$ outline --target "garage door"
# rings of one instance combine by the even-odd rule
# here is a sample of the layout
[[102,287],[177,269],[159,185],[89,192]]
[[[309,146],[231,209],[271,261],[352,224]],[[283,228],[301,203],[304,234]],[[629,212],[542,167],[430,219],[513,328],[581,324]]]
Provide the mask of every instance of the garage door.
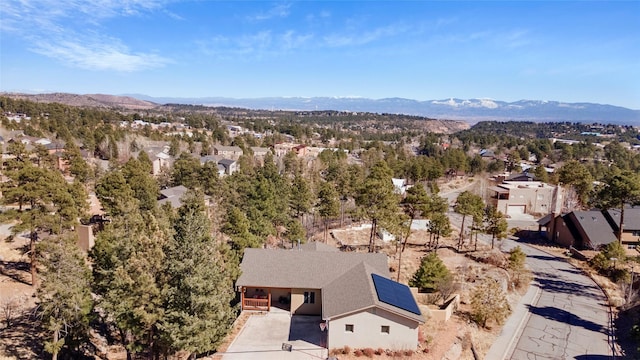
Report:
[[516,215],[524,214],[525,212],[525,205],[509,205],[507,209],[507,215],[513,216]]

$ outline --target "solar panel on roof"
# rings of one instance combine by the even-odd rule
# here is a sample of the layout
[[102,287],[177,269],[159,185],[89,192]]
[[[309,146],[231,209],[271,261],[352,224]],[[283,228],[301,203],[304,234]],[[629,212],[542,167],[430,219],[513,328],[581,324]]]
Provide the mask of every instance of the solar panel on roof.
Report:
[[410,290],[407,286],[394,281],[375,274],[371,274],[379,301],[418,315],[422,315]]

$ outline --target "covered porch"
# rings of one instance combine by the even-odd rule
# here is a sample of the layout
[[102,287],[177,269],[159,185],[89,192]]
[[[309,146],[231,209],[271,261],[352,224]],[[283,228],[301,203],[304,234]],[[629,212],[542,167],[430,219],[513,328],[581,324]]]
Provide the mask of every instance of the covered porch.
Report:
[[271,311],[272,307],[278,308],[288,311],[290,310],[291,296],[291,289],[248,287],[240,288],[242,310],[261,311]]

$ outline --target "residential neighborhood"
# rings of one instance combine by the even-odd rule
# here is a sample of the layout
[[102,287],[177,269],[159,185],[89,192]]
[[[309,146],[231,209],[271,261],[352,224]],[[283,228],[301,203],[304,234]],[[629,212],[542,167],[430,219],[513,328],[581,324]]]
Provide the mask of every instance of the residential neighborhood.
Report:
[[[292,114],[208,108],[181,113],[175,107],[145,114],[67,106],[63,112],[49,104],[0,97],[4,117],[0,129],[2,154],[0,274],[5,327],[11,335],[0,341],[0,350],[16,358],[52,356],[48,345],[14,348],[26,329],[38,325],[42,336],[64,339],[58,352],[69,358],[80,355],[103,359],[140,358],[166,353],[207,358],[238,359],[271,355],[304,358],[304,348],[320,358],[378,357],[382,358],[457,359],[495,355],[505,359],[524,351],[553,358],[565,346],[533,346],[522,339],[543,321],[563,322],[540,305],[549,298],[584,296],[573,284],[593,288],[593,326],[565,331],[593,338],[591,348],[601,356],[629,354],[633,341],[623,336],[623,323],[607,329],[609,317],[633,309],[640,296],[634,265],[640,250],[640,136],[637,128],[574,124],[561,133],[557,124],[529,125],[482,123],[468,129],[442,132],[414,132],[415,118],[387,120],[380,114],[356,113],[362,122],[341,127],[331,115],[305,113],[293,127]],[[55,302],[59,306],[74,304],[74,320],[43,312],[54,321],[74,321],[78,334],[42,324],[27,311]],[[528,139],[526,135],[488,135],[505,126],[552,136]],[[568,280],[542,270],[553,261],[574,267]],[[74,119],[90,125],[91,132],[75,125]],[[612,346],[606,339],[616,330],[618,339]],[[14,293],[31,299],[23,304]],[[59,117],[70,124],[58,128]]]

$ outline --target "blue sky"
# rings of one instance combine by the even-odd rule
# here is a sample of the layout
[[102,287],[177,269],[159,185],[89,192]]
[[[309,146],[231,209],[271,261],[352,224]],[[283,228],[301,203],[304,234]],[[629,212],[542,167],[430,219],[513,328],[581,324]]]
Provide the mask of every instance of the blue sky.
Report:
[[458,98],[489,98],[508,101],[524,99],[604,103],[640,109],[640,1],[533,1],[490,2],[428,1],[295,1],[287,2],[190,0],[0,0],[0,91],[96,93],[183,97],[218,96],[240,98],[276,96],[401,97],[419,100]]

